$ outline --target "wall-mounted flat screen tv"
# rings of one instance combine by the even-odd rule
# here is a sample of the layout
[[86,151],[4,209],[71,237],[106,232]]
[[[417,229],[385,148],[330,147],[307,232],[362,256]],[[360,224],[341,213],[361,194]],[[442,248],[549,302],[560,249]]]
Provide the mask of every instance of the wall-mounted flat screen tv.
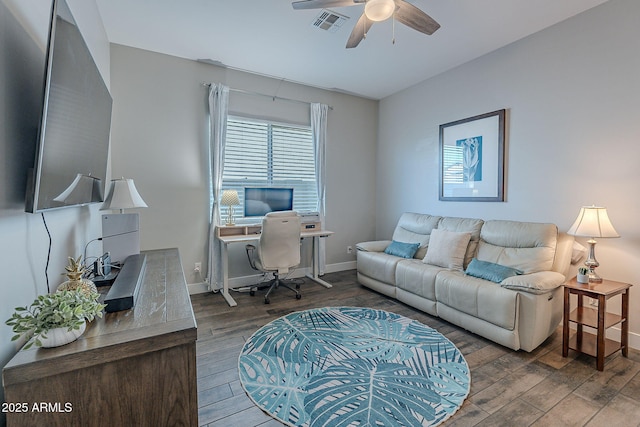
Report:
[[270,212],[293,210],[293,188],[284,188],[265,187],[261,188],[244,188],[244,217],[258,217],[263,216]]
[[33,171],[30,176],[26,199],[26,211],[33,213],[52,209],[103,202],[108,160],[112,105],[112,98],[65,0],[53,0],[46,64],[42,115]]

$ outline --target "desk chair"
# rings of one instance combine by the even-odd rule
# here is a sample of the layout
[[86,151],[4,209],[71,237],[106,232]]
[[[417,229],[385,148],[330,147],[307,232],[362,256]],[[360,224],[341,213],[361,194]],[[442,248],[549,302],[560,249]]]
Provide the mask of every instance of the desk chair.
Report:
[[300,218],[295,211],[269,212],[264,218],[258,248],[253,245],[246,245],[246,250],[251,268],[264,272],[273,273],[274,279],[263,285],[258,285],[251,288],[250,293],[253,297],[257,289],[269,288],[264,297],[266,305],[270,303],[269,296],[273,290],[281,286],[287,288],[296,293],[296,299],[300,299],[301,295],[299,291],[300,284],[295,284],[295,289],[289,286],[293,282],[282,280],[280,276],[287,273],[294,267],[300,264],[300,243],[301,225]]

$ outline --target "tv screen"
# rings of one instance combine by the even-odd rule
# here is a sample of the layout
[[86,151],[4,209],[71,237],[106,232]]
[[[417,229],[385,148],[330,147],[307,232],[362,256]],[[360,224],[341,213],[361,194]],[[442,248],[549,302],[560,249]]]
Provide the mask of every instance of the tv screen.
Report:
[[104,195],[107,167],[112,107],[112,99],[89,50],[65,0],[54,0],[49,34],[44,89],[44,102],[33,173],[30,177],[26,203],[26,212],[35,212],[104,201]]
[[263,216],[270,212],[277,211],[285,211],[293,209],[293,188],[279,188],[266,187],[262,188],[244,188],[244,217],[256,217]]

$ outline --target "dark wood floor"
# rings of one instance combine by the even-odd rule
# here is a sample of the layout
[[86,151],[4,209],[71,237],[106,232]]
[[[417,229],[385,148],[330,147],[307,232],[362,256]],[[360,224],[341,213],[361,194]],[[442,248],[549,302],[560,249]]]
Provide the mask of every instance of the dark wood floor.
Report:
[[261,296],[252,297],[247,294],[234,293],[238,306],[231,309],[219,294],[198,294],[191,297],[198,324],[197,356],[199,419],[200,426],[219,427],[283,426],[255,406],[245,394],[239,382],[237,369],[238,357],[245,340],[262,325],[291,312],[324,306],[363,306],[394,312],[419,321],[436,329],[449,338],[463,353],[471,369],[472,384],[470,394],[460,410],[443,425],[450,426],[640,426],[640,352],[631,350],[627,359],[616,353],[607,359],[604,372],[595,370],[595,358],[572,353],[566,358],[561,357],[561,331],[557,330],[546,342],[532,353],[510,350],[363,287],[357,283],[355,271],[326,274],[325,279],[335,285],[329,290],[309,281],[302,287],[303,297],[297,301],[291,292],[282,288],[272,294],[270,305],[264,305]]

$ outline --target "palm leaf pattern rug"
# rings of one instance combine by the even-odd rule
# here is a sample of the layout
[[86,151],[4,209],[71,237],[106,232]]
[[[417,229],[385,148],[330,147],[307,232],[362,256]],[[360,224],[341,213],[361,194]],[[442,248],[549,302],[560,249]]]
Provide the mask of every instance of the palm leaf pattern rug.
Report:
[[416,321],[397,314],[375,309],[352,307],[329,307],[292,313],[267,324],[251,336],[244,346],[239,359],[239,374],[242,385],[249,397],[266,413],[290,426],[328,427],[367,426],[431,426],[438,425],[452,415],[461,405],[469,392],[470,381],[469,368],[462,354],[449,340],[435,330]]

